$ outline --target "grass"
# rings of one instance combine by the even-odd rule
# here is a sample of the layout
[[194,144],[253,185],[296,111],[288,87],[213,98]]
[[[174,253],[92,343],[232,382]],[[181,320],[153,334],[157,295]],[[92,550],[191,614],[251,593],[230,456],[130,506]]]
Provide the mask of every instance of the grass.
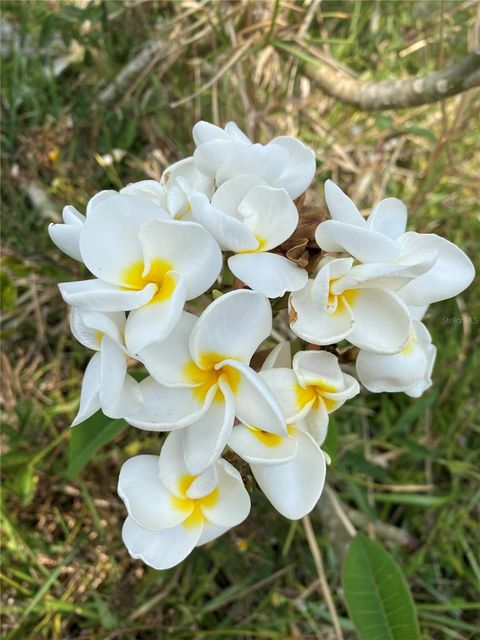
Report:
[[[129,558],[119,536],[124,511],[116,492],[117,472],[126,456],[159,450],[158,437],[131,429],[122,430],[73,481],[67,478],[69,431],[88,354],[71,337],[56,282],[80,278],[82,269],[51,246],[45,228],[67,202],[82,208],[93,193],[148,176],[158,178],[164,167],[192,151],[191,125],[200,118],[222,122],[233,119],[261,141],[278,134],[297,134],[316,149],[319,170],[308,199],[322,203],[322,180],[332,176],[366,209],[384,195],[401,197],[409,206],[411,227],[440,234],[459,244],[478,263],[478,208],[479,94],[475,90],[440,104],[377,114],[360,113],[320,94],[304,74],[308,62],[298,54],[298,30],[303,27],[309,51],[331,56],[363,78],[383,79],[425,72],[461,57],[472,40],[478,6],[470,2],[321,2],[308,23],[310,2],[106,2],[2,2],[2,19],[9,29],[2,46],[3,244],[1,273],[3,332],[2,369],[2,610],[4,638],[94,639],[207,638],[332,638],[331,618],[317,587],[317,575],[301,523],[291,523],[275,513],[248,477],[253,505],[250,519],[213,544],[197,550],[177,569],[159,573]],[[474,285],[460,297],[431,307],[427,322],[438,348],[434,388],[418,401],[400,395],[363,395],[331,420],[337,448],[328,478],[352,520],[391,549],[406,574],[417,605],[424,639],[478,638],[479,535],[478,392],[480,306]],[[327,527],[313,513],[312,520],[345,638],[355,638],[341,593],[340,559]],[[149,41],[161,38],[170,49],[158,48],[107,101],[104,92]]]

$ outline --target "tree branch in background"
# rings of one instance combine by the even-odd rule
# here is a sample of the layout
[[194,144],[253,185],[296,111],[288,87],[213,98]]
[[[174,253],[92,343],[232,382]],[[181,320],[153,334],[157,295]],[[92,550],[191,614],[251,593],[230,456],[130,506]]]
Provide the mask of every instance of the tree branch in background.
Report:
[[362,82],[350,76],[342,70],[327,64],[320,67],[309,63],[305,68],[305,72],[318,86],[326,94],[344,103],[349,104],[361,110],[368,111],[395,109],[417,106],[438,101],[480,85],[480,53],[470,53],[455,65],[446,69],[429,73],[423,76],[418,76],[397,80],[373,82]]

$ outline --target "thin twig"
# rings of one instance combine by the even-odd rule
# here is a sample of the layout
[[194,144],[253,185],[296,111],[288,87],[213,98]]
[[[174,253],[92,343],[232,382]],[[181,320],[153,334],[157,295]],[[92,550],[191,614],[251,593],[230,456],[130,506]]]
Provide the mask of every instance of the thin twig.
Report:
[[305,515],[302,519],[306,537],[312,555],[319,579],[320,590],[325,600],[326,604],[331,616],[335,634],[337,640],[343,640],[343,635],[335,605],[325,573],[323,563],[320,552],[309,516]]

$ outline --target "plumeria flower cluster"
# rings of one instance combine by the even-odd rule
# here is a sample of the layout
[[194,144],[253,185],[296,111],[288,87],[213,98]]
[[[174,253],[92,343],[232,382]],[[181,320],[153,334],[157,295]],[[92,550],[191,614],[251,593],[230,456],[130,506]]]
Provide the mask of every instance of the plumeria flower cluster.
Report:
[[[322,494],[329,456],[322,448],[328,433],[329,415],[361,391],[356,378],[340,364],[335,346],[343,340],[357,348],[356,373],[363,386],[372,392],[401,391],[417,398],[430,384],[436,349],[421,319],[429,304],[459,294],[474,278],[472,263],[458,247],[435,235],[406,232],[406,206],[391,197],[379,203],[367,219],[334,183],[326,181],[325,195],[331,218],[319,224],[314,233],[320,259],[306,269],[287,257],[282,247],[299,226],[299,204],[315,173],[315,154],[298,139],[281,135],[265,145],[252,142],[233,122],[223,128],[201,121],[193,129],[195,153],[165,169],[160,181],[143,180],[116,191],[101,191],[87,203],[85,216],[70,205],[63,210],[63,223],[49,226],[51,240],[71,258],[83,263],[91,277],[58,285],[70,312],[72,335],[94,353],[84,373],[78,413],[71,426],[80,424],[99,410],[111,418],[121,418],[137,429],[166,433],[159,455],[138,455],[124,462],[117,487],[128,513],[121,535],[130,554],[159,570],[181,563],[195,547],[207,543],[245,520],[250,510],[250,497],[240,474],[248,469],[271,504],[287,518],[298,519],[312,511]],[[273,309],[282,315],[287,306],[291,332],[272,349]]]

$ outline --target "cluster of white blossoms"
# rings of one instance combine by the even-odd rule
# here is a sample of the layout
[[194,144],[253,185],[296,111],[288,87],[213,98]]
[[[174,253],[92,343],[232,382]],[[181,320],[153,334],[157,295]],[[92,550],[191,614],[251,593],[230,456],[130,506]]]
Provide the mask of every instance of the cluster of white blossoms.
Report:
[[[300,219],[295,200],[306,191],[315,174],[315,153],[294,137],[279,137],[264,145],[252,143],[233,122],[222,128],[200,121],[194,128],[195,154],[167,168],[160,181],[147,180],[131,184],[119,191],[101,191],[88,202],[85,216],[69,205],[63,211],[64,223],[49,226],[51,240],[68,255],[84,264],[93,277],[59,285],[62,296],[71,307],[71,330],[80,343],[95,352],[85,371],[75,426],[99,411],[112,418],[121,418],[138,429],[168,433],[159,455],[140,455],[127,460],[121,469],[118,490],[128,513],[121,535],[131,555],[158,569],[170,568],[183,560],[195,547],[213,539],[244,520],[250,511],[250,498],[238,470],[221,455],[247,463],[258,484],[274,507],[287,518],[299,519],[313,509],[323,490],[328,456],[320,449],[327,435],[330,414],[360,392],[359,382],[340,366],[334,347],[325,350],[313,345],[335,345],[344,339],[359,349],[356,366],[358,380],[370,391],[402,391],[416,398],[429,387],[436,350],[421,319],[429,304],[459,294],[474,279],[473,265],[457,246],[435,235],[406,232],[407,208],[394,197],[381,201],[366,220],[336,184],[326,181],[325,196],[331,218],[318,225],[315,236],[322,259],[309,272],[286,257],[279,247],[294,234]],[[272,348],[259,372],[250,365],[256,351],[267,347],[272,331],[271,301],[288,294],[290,328],[296,336],[292,361],[289,338]],[[131,373],[136,361],[148,372],[140,382]]]

